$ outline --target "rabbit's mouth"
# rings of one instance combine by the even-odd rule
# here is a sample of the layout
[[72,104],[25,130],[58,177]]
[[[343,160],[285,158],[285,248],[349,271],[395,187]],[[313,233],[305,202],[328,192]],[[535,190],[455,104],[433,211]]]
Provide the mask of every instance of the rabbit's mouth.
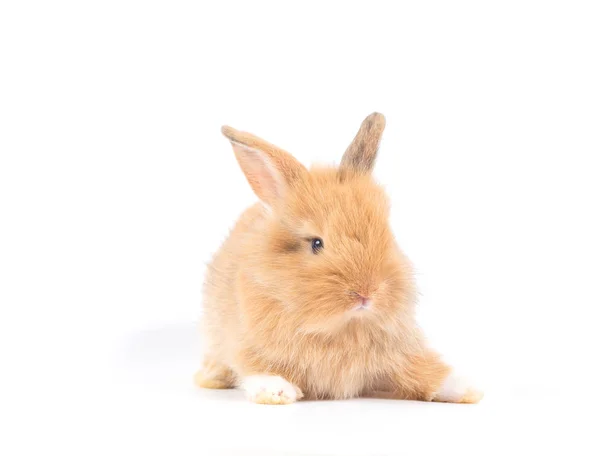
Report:
[[361,297],[361,299],[359,303],[355,306],[353,310],[361,312],[364,311],[368,310],[372,305],[372,300],[368,298]]
[[372,295],[365,295],[352,291],[347,292],[354,298],[354,307],[350,310],[357,311],[361,312],[369,309],[372,307],[373,303]]

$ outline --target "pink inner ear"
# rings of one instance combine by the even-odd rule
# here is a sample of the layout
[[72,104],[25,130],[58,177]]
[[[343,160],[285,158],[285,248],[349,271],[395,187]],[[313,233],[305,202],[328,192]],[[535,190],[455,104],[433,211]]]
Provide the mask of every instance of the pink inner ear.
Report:
[[250,148],[238,143],[232,143],[236,158],[249,183],[253,190],[260,199],[270,205],[274,203],[276,199],[281,196],[275,169],[270,163],[266,155],[259,150]]

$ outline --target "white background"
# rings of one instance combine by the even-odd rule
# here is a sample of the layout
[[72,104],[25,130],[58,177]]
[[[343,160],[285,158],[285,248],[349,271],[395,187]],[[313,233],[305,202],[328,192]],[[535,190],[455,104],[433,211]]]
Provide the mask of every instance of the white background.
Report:
[[[562,1],[444,2],[164,2],[123,0],[96,2],[48,2],[4,1],[0,6],[0,314],[2,454],[35,454],[57,448],[64,454],[223,454],[236,447],[240,454],[282,454],[286,448],[299,454],[410,454],[530,452],[550,448],[593,454],[599,447],[591,432],[597,424],[599,290],[600,16],[597,2]],[[293,152],[303,162],[337,163],[363,118],[375,109],[387,115],[387,125],[375,175],[386,187],[393,202],[392,224],[400,244],[416,265],[421,293],[420,318],[434,345],[476,379],[487,393],[483,403],[473,407],[359,400],[333,403],[301,403],[285,408],[261,407],[246,403],[239,392],[196,391],[190,380],[201,359],[194,325],[201,312],[201,282],[205,265],[241,211],[255,199],[218,128],[224,123],[255,133]]]

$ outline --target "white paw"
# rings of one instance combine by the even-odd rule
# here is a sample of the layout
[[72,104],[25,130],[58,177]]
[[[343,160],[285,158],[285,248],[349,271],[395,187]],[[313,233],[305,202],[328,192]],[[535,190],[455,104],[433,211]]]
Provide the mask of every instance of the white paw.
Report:
[[290,404],[301,398],[301,393],[297,388],[283,378],[278,376],[262,375],[252,375],[244,378],[241,387],[245,390],[247,395],[250,400],[256,403],[267,404]]
[[484,393],[471,386],[469,381],[463,377],[450,373],[432,400],[441,402],[464,403],[476,403],[480,401]]

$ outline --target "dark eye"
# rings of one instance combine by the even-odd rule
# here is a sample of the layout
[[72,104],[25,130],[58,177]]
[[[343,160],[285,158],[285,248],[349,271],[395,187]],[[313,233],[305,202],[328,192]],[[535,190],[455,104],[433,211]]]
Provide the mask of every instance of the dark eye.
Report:
[[324,246],[322,239],[318,238],[315,238],[311,239],[312,250],[314,254],[317,254]]

